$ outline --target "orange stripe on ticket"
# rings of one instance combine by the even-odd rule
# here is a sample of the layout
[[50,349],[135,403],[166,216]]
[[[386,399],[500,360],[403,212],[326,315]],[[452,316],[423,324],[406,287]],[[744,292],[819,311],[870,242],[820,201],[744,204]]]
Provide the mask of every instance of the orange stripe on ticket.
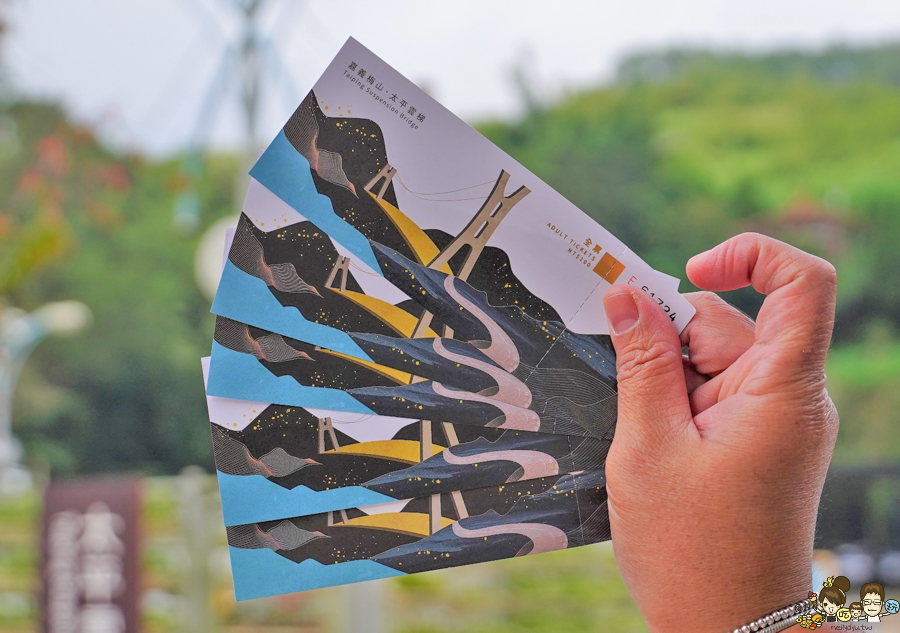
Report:
[[596,273],[611,284],[614,284],[626,267],[611,255],[606,252],[601,258],[593,270]]

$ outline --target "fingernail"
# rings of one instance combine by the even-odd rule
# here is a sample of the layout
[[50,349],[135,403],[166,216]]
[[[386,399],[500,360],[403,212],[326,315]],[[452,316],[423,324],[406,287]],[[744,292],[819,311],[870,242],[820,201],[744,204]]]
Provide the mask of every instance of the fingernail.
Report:
[[616,335],[622,334],[636,324],[639,319],[639,314],[637,306],[631,294],[627,292],[613,294],[607,298],[605,304],[606,313],[611,328]]

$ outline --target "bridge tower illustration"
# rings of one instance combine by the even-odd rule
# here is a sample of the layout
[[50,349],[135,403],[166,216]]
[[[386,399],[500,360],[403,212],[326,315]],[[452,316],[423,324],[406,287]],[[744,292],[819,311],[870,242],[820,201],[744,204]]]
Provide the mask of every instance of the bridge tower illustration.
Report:
[[332,446],[332,450],[337,451],[341,448],[333,426],[332,420],[329,416],[324,418],[318,418],[318,454],[321,455],[327,451],[326,440],[331,440]]
[[[483,251],[488,241],[502,221],[515,205],[531,192],[527,187],[521,186],[508,196],[504,192],[510,177],[508,172],[502,170],[491,192],[476,214],[462,231],[427,265],[429,269],[438,270],[446,264],[464,248],[468,247],[463,263],[456,275],[460,280],[467,281],[469,276]],[[430,312],[425,312],[420,319],[411,338],[421,337],[430,326],[433,316]],[[452,332],[447,328],[444,335],[452,338]]]
[[[514,206],[531,192],[527,187],[523,186],[506,196],[506,187],[511,175],[502,169],[489,195],[476,214],[462,231],[428,264],[428,268],[438,270],[446,264],[464,248],[469,249],[456,276],[463,281],[467,280],[489,240],[500,223]],[[440,495],[431,495],[429,507],[429,530],[432,534],[441,529],[441,518]],[[421,461],[431,456],[432,446],[432,433],[431,422],[422,420],[420,434]],[[414,330],[411,338],[421,338],[428,331],[434,316],[426,310],[421,316]],[[452,491],[451,498],[459,519],[468,518],[468,513],[460,491]],[[450,446],[460,444],[452,423],[441,423],[442,429]],[[452,337],[454,332],[445,325],[443,336]]]
[[[502,169],[488,197],[463,230],[426,265],[430,269],[439,270],[464,249],[468,249],[455,276],[466,282],[490,238],[513,207],[529,194],[531,190],[523,185],[508,195],[505,191],[511,174]],[[381,201],[397,170],[391,164],[387,164],[362,188],[369,193],[380,182],[380,186],[374,198]],[[431,421],[422,419],[420,426],[420,462],[432,457],[433,433]],[[441,509],[440,494],[430,496],[429,511],[429,533],[433,534],[441,528]],[[331,287],[338,274],[342,272],[341,289],[345,289],[348,274],[349,258],[339,256],[325,286]],[[410,338],[423,338],[430,328],[433,318],[431,312],[425,311],[419,319]],[[459,519],[468,518],[468,513],[460,491],[452,491],[450,496]],[[449,447],[460,444],[453,423],[440,423]],[[445,325],[441,336],[453,337],[453,330]],[[320,446],[324,444],[324,432],[320,440]],[[424,380],[415,376],[413,382]]]
[[487,243],[500,223],[517,203],[531,192],[524,184],[508,196],[504,193],[511,174],[502,170],[490,194],[477,213],[451,243],[446,246],[441,252],[428,266],[433,269],[438,269],[451,260],[465,245],[470,248],[459,271],[455,275],[465,282]]
[[[332,420],[329,416],[323,418],[318,418],[318,452],[320,455],[326,453],[326,449],[327,440],[330,440],[334,451],[338,451],[341,448],[333,426]],[[335,525],[335,512],[330,510],[327,514],[327,525],[331,526]],[[339,523],[346,523],[349,519],[346,510],[342,509],[338,511],[340,518]]]
[[325,284],[325,288],[333,288],[332,284],[333,284],[340,273],[340,277],[339,287],[340,291],[346,291],[346,287],[349,274],[350,257],[338,255],[334,265]]
[[388,163],[364,186],[364,191],[371,192],[371,190],[379,180],[384,180],[380,187],[376,196],[376,200],[382,200],[384,195],[394,176],[398,171]]

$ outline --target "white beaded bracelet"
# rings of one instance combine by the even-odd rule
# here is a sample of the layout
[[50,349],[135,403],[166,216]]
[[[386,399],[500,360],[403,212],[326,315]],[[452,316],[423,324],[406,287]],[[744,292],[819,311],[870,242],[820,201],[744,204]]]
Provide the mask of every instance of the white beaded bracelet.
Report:
[[729,633],[777,633],[797,624],[797,617],[805,614],[814,610],[814,605],[810,599],[805,599],[792,605],[776,610],[765,616],[735,629]]

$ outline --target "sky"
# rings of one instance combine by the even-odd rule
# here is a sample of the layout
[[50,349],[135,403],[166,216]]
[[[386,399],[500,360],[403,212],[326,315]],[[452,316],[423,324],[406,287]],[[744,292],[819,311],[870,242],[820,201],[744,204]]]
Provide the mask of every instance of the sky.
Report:
[[[267,43],[258,142],[272,138],[345,40],[352,35],[467,121],[516,116],[523,107],[512,78],[512,70],[519,67],[535,93],[548,102],[570,92],[612,79],[618,62],[630,53],[684,46],[759,52],[788,48],[818,50],[834,44],[856,45],[900,41],[900,2],[894,0],[597,0],[590,1],[486,0],[395,0],[388,2],[357,0],[264,0],[257,27]],[[240,146],[245,138],[238,96],[241,69],[226,52],[242,32],[238,0],[8,0],[2,6],[8,30],[1,57],[8,86],[20,94],[60,101],[77,121],[93,126],[109,144],[124,149],[163,157],[193,145],[221,148]]]

